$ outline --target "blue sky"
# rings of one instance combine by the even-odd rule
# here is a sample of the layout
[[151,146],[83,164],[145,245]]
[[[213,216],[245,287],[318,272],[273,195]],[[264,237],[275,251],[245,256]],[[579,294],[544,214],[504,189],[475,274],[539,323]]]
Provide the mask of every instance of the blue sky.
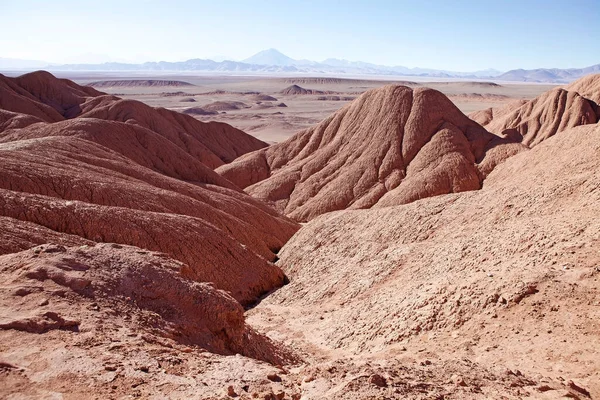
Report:
[[551,67],[582,67],[600,63],[600,0],[496,0],[436,0],[391,1],[277,0],[226,0],[196,1],[180,0],[60,1],[0,0],[0,57],[44,60],[51,62],[94,62],[107,60],[146,61],[174,61],[222,56],[240,60],[266,48],[275,48],[293,58],[319,60],[332,57],[380,64],[468,71],[490,68],[501,69]]

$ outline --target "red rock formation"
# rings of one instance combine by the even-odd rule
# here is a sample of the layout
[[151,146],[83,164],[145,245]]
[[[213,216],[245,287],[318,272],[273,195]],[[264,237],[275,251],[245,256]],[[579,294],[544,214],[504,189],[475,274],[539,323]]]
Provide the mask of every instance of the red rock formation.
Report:
[[522,143],[530,147],[538,144],[552,136],[569,128],[583,125],[596,123],[600,117],[597,104],[600,99],[600,75],[590,75],[579,80],[564,88],[556,88],[544,93],[531,101],[518,101],[500,108],[490,108],[472,113],[469,117],[481,124],[489,131],[500,135],[513,134],[517,133],[522,136]]
[[[116,322],[114,315],[106,312],[118,313],[128,328],[138,332],[154,333],[182,344],[200,346],[210,351],[222,354],[238,353],[272,362],[281,362],[280,354],[269,340],[254,333],[245,323],[242,307],[230,295],[208,283],[199,283],[183,278],[176,272],[185,266],[160,253],[153,253],[134,247],[111,244],[84,245],[76,247],[48,244],[18,253],[0,256],[0,272],[2,278],[0,307],[5,311],[0,317],[0,330],[22,331],[39,334],[54,330],[78,330],[95,326],[99,333]],[[247,342],[249,333],[254,339],[252,343]],[[103,315],[102,320],[93,317]]]
[[205,167],[217,179],[204,179],[210,184],[201,186],[166,177],[152,171],[89,141],[71,137],[48,137],[39,139],[10,142],[0,145],[0,188],[0,215],[38,224],[54,231],[75,235],[93,241],[122,243],[164,252],[190,266],[185,273],[196,280],[214,282],[218,287],[231,291],[236,299],[244,303],[251,302],[261,294],[283,283],[284,278],[279,270],[266,260],[274,257],[272,252],[281,247],[297,228],[263,205],[241,193],[215,185],[222,179]]
[[594,74],[583,77],[565,87],[565,90],[570,91],[574,91],[587,99],[591,100],[597,104],[600,104],[600,74]]
[[331,94],[335,94],[335,92],[329,91],[323,91],[311,89],[306,89],[295,84],[292,85],[280,91],[281,94],[286,95],[312,95]]
[[74,246],[79,245],[92,244],[94,243],[75,235],[70,235],[54,231],[50,229],[37,224],[16,219],[4,216],[0,216],[0,254],[5,254],[16,253],[46,243],[53,243],[68,246]]
[[197,281],[213,282],[217,287],[228,291],[243,304],[252,303],[261,295],[285,283],[281,270],[272,264],[276,252],[297,229],[297,225],[244,193],[210,168],[233,158],[256,145],[255,139],[224,124],[205,124],[180,114],[163,109],[154,109],[136,101],[125,101],[57,79],[44,72],[7,80],[8,93],[17,94],[30,104],[50,104],[55,112],[70,115],[76,107],[78,117],[50,123],[41,121],[35,117],[2,110],[0,122],[6,129],[0,135],[0,216],[5,227],[3,252],[11,252],[50,241],[68,244],[107,242],[127,244],[162,252],[184,263],[182,274]]
[[9,111],[18,114],[30,115],[42,121],[49,122],[56,122],[62,120],[64,117],[52,107],[41,102],[32,94],[20,87],[14,79],[8,78],[0,74],[0,108],[5,111]]
[[[192,117],[162,108],[155,109],[137,101],[131,100],[122,100],[117,97],[104,94],[90,87],[80,86],[68,80],[58,79],[46,72],[40,71],[13,78],[8,78],[0,75],[0,108],[20,114],[30,115],[46,122],[55,122],[76,118],[94,118],[123,122],[148,129],[168,140],[211,168],[215,168],[244,154],[267,146],[267,144],[227,124],[214,122],[204,123]],[[16,121],[9,120],[6,114],[0,118],[0,127],[6,129],[12,127],[22,127],[38,121],[33,119]]]
[[[487,151],[510,142],[496,137],[465,116],[439,91],[423,88],[413,90],[407,87],[392,85],[369,91],[316,126],[300,132],[285,142],[245,155],[232,163],[216,169],[219,173],[255,197],[269,202],[282,212],[296,220],[305,221],[328,211],[407,203],[424,197],[481,188],[482,176],[476,164],[484,162]],[[486,164],[487,173],[499,160],[500,152],[496,152],[496,162]],[[519,146],[512,145],[514,151],[519,151]]]
[[565,87],[565,90],[577,92],[583,97],[591,101],[591,105],[595,109],[598,121],[600,121],[600,74],[596,74],[594,75],[589,75],[578,80]]
[[7,130],[0,134],[0,143],[7,143],[21,140],[51,137],[75,137],[94,142],[117,152],[142,166],[175,178],[193,182],[214,183],[226,187],[233,187],[230,183],[220,177],[201,160],[217,160],[213,153],[208,150],[201,142],[196,141],[187,148],[182,148],[153,131],[137,125],[89,118],[76,118],[51,124],[38,124],[30,126],[26,129],[19,129]]

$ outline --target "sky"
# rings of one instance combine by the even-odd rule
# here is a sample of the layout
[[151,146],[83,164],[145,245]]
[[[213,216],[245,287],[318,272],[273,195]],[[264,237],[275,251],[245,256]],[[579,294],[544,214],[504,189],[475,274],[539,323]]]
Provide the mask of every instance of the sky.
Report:
[[504,71],[519,68],[578,68],[600,63],[600,0],[366,0],[362,1],[296,0],[123,0],[65,1],[0,0],[0,57],[39,60],[55,63],[94,63],[106,61],[142,62],[147,61],[181,61],[193,58],[223,58],[242,60],[264,49],[275,48],[293,58],[321,61],[327,58],[338,58],[384,65],[429,68],[457,71],[472,71],[493,68]]

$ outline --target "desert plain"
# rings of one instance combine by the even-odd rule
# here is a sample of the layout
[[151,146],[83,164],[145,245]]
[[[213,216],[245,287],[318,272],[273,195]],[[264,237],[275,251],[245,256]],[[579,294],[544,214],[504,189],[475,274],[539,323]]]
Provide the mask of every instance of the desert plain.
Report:
[[[541,83],[475,81],[452,79],[440,81],[433,78],[405,77],[318,77],[305,76],[273,77],[261,75],[242,76],[214,75],[199,76],[195,75],[165,75],[114,73],[57,72],[56,76],[67,78],[84,85],[91,85],[99,90],[127,99],[139,100],[153,107],[163,107],[181,112],[188,112],[200,121],[218,121],[230,124],[268,143],[283,141],[300,130],[317,123],[366,91],[375,88],[394,83],[413,87],[428,87],[438,90],[448,96],[464,114],[487,108],[501,106],[517,100],[529,100],[558,85]],[[208,114],[195,109],[207,107]]]

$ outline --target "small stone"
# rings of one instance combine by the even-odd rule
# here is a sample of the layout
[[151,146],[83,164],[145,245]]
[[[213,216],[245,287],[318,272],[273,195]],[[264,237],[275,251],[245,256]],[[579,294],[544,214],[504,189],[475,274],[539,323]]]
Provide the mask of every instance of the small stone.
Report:
[[281,382],[282,380],[280,376],[276,374],[268,374],[267,377],[270,381],[275,382]]
[[107,371],[116,371],[117,367],[113,365],[107,365],[103,368]]
[[567,390],[568,391],[564,391],[564,394],[563,392],[562,397],[570,398],[578,400],[580,398],[577,395]]
[[304,382],[307,383],[311,382],[315,380],[315,377],[313,375],[309,375],[304,378]]
[[571,380],[570,379],[567,383],[567,386],[571,389],[584,395],[588,397],[592,396],[591,395],[590,392],[586,389],[576,384]]
[[285,396],[285,392],[282,391],[278,393],[274,396],[278,399],[276,400],[283,400]]
[[553,388],[545,384],[541,384],[543,385],[539,385],[536,389],[541,392],[545,392],[547,391],[554,390]]
[[369,379],[369,383],[370,383],[379,387],[388,387],[386,379],[382,376],[378,374],[373,374]]
[[236,397],[237,395],[233,387],[233,386],[229,385],[227,389],[227,395],[230,397]]
[[43,299],[39,304],[39,306],[45,306],[49,304],[49,300],[47,299]]
[[463,387],[467,386],[466,382],[465,382],[463,377],[458,375],[452,375],[451,380],[456,386],[460,386]]

